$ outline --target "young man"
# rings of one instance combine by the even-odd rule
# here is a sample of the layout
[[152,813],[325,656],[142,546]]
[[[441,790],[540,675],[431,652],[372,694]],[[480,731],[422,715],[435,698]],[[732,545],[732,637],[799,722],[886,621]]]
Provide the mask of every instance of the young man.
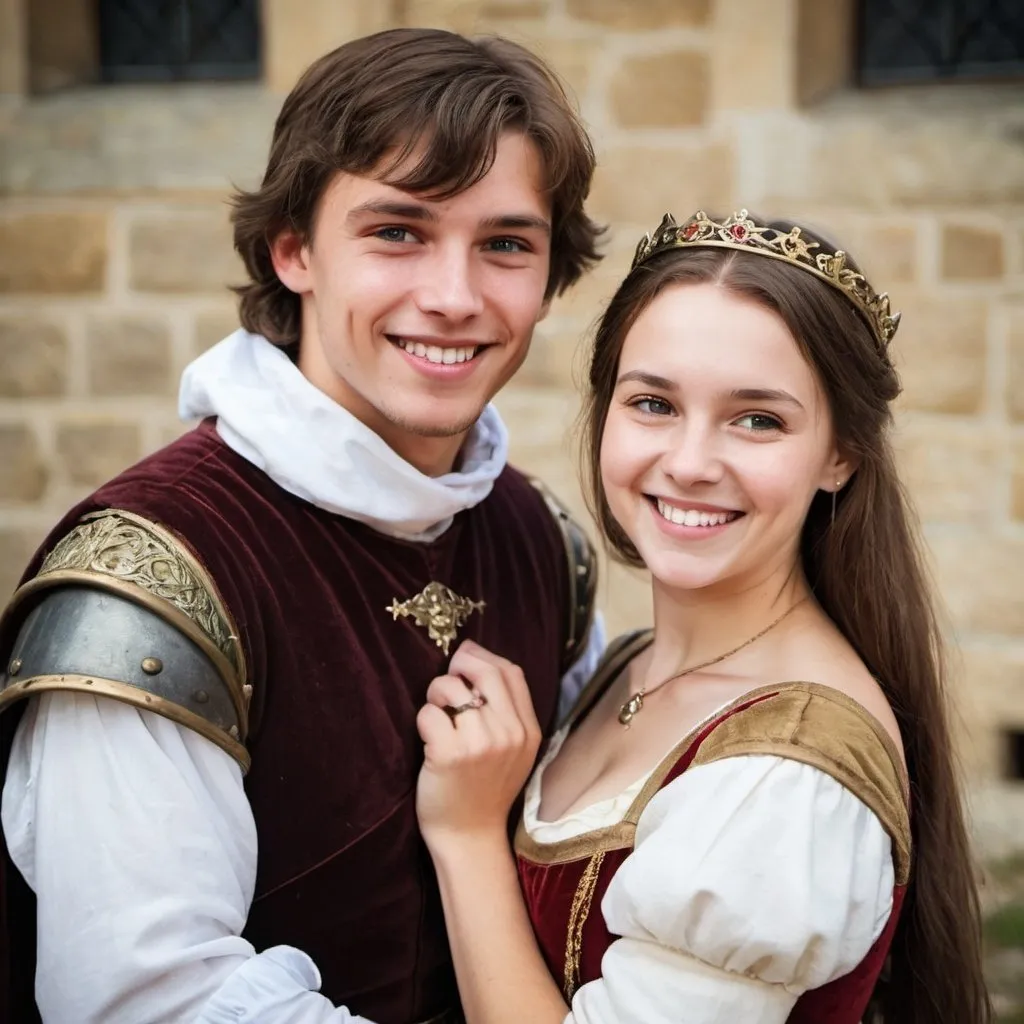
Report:
[[[28,1020],[33,985],[43,1020],[117,1024],[165,1021],[344,1022],[354,1013],[381,1024],[460,1019],[437,887],[415,825],[414,788],[422,753],[414,722],[428,685],[467,638],[524,667],[542,723],[554,722],[561,680],[588,669],[600,640],[591,624],[592,556],[581,531],[530,481],[506,466],[506,431],[489,401],[520,366],[548,302],[594,262],[597,231],[582,209],[594,165],[589,141],[553,77],[533,55],[504,40],[474,42],[440,31],[398,30],[350,43],[315,63],[282,106],[262,187],[235,199],[235,240],[252,280],[239,291],[243,327],[189,367],[182,382],[181,413],[204,420],[196,430],[99,489],[56,526],[29,568],[0,626],[0,700],[10,747],[2,819],[11,862],[7,883],[12,998],[7,1019]],[[24,921],[36,918],[38,963]]]

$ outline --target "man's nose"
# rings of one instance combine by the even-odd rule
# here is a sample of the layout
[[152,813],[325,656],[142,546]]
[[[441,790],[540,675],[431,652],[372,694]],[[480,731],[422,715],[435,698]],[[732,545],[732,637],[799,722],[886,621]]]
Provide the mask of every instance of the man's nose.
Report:
[[439,249],[421,268],[422,277],[417,290],[417,302],[424,312],[442,316],[453,321],[463,321],[481,313],[483,309],[483,299],[472,253],[453,245]]

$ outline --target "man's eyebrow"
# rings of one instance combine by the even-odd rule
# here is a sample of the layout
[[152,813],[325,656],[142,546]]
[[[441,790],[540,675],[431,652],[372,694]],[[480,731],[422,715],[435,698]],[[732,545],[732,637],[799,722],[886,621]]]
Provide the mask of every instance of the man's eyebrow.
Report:
[[780,389],[770,389],[751,388],[734,390],[730,397],[745,401],[756,401],[779,402],[793,405],[801,409],[804,408],[801,402],[788,392]]
[[391,200],[384,200],[380,199],[367,201],[351,208],[346,216],[346,220],[353,220],[362,215],[371,215],[397,217],[405,220],[424,221],[432,222],[438,219],[437,213],[427,206],[421,204]]
[[616,380],[616,385],[635,381],[649,387],[664,391],[672,391],[676,389],[675,383],[669,379],[641,370],[633,370],[623,374]]
[[530,214],[507,214],[488,218],[481,223],[483,227],[489,229],[497,228],[502,229],[535,229],[550,235],[551,231],[551,223],[545,218]]

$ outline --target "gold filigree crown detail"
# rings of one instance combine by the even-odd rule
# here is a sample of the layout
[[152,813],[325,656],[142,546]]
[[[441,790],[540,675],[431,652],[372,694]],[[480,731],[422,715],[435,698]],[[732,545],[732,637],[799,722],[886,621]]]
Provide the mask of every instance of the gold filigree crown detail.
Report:
[[866,319],[884,352],[897,330],[901,314],[890,310],[888,293],[876,293],[861,273],[847,265],[847,254],[841,250],[823,250],[821,244],[805,236],[797,225],[786,231],[758,223],[743,209],[720,222],[714,221],[703,211],[699,211],[681,225],[668,213],[653,234],[646,234],[638,245],[631,266],[631,271],[661,251],[681,247],[712,247],[736,249],[791,263],[818,277],[845,294]]

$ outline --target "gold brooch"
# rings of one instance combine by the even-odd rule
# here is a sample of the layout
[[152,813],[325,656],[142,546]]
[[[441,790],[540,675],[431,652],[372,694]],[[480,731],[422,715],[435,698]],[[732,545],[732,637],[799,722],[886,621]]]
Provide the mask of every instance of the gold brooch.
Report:
[[448,655],[450,643],[456,638],[458,630],[474,611],[483,611],[486,603],[461,597],[449,588],[437,582],[430,582],[420,593],[405,601],[399,601],[396,597],[386,609],[396,621],[399,617],[413,617],[416,625],[427,628],[429,637]]

